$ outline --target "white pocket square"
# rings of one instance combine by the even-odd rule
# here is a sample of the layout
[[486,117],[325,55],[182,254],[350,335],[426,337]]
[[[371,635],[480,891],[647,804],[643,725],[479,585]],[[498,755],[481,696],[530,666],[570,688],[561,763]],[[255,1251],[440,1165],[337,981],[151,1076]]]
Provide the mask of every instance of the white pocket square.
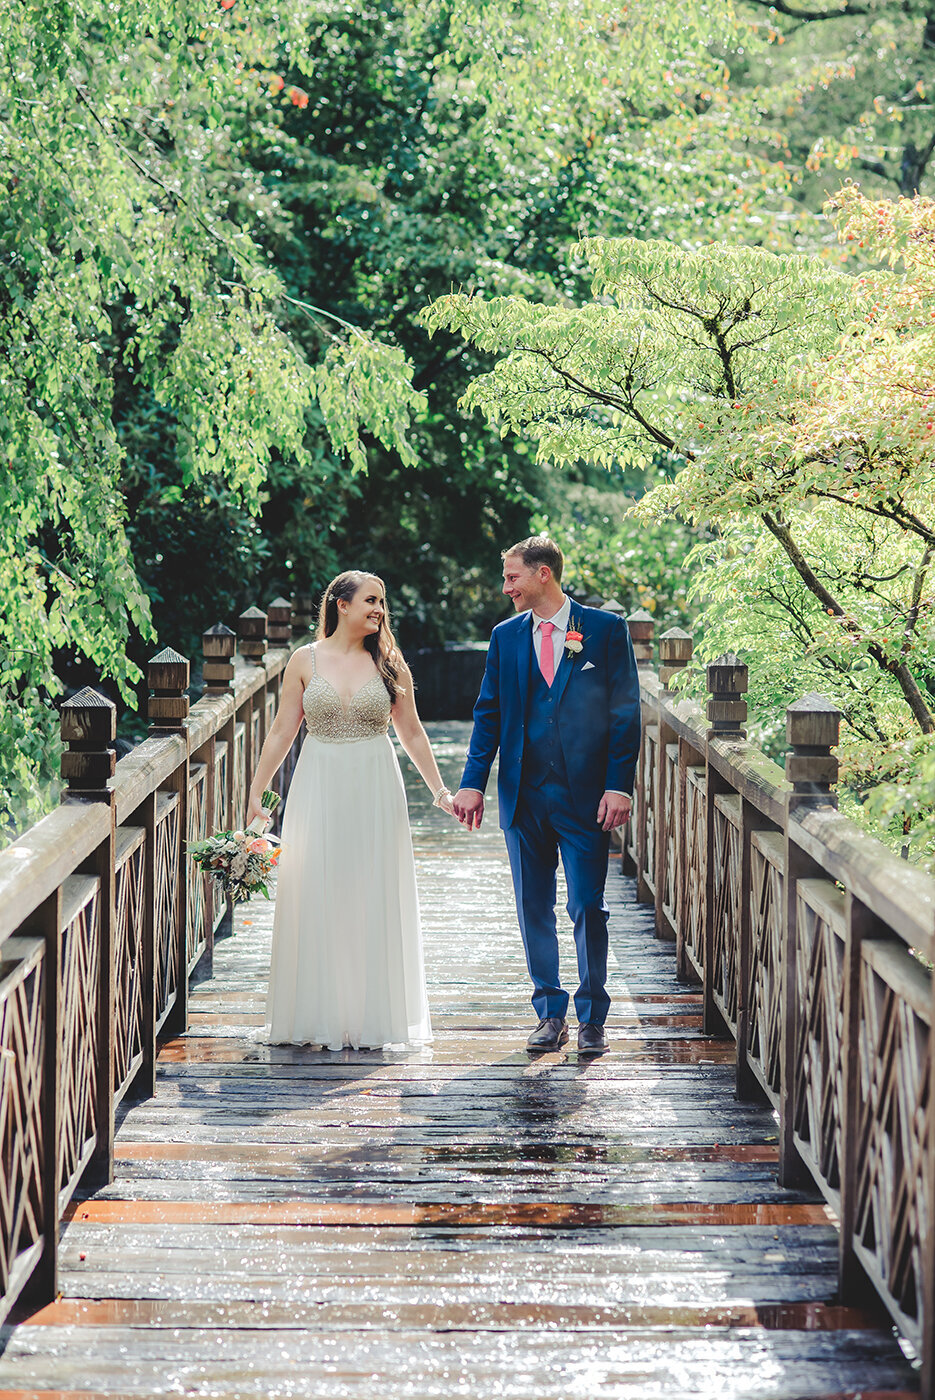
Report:
[[594,668],[594,663],[588,661],[581,667],[581,671],[583,672]]

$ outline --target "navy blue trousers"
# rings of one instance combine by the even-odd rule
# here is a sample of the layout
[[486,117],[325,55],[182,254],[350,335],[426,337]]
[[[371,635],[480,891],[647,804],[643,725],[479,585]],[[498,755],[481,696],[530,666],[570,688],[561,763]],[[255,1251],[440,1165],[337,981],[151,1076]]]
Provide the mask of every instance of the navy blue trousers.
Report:
[[560,985],[558,943],[555,911],[557,861],[561,854],[568,894],[567,912],[574,924],[579,984],[574,1000],[578,1023],[604,1024],[610,1003],[605,989],[608,944],[607,925],[609,911],[604,896],[610,837],[598,827],[596,818],[584,823],[574,810],[571,794],[563,781],[551,779],[536,787],[522,786],[513,824],[504,830],[528,970],[534,986],[532,1002],[538,1018],[565,1017],[570,996]]

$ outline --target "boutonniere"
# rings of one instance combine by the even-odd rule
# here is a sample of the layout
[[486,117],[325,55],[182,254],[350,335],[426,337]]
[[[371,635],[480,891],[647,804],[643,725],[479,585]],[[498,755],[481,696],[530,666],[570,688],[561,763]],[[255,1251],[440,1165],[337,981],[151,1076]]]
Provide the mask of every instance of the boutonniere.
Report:
[[578,623],[575,620],[570,618],[570,624],[569,628],[566,632],[565,643],[565,649],[567,654],[571,659],[582,651],[584,639],[583,633],[579,629]]

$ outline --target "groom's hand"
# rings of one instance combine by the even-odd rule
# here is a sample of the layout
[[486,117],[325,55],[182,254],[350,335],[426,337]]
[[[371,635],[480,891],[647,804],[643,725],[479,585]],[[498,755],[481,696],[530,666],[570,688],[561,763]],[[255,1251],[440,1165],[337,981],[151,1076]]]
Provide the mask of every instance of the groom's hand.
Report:
[[481,792],[471,789],[460,789],[453,799],[454,812],[460,822],[469,829],[479,829],[482,822],[484,810],[484,798]]
[[632,809],[632,798],[627,794],[612,792],[605,792],[600,801],[597,814],[597,821],[603,830],[608,832],[624,824],[629,820]]

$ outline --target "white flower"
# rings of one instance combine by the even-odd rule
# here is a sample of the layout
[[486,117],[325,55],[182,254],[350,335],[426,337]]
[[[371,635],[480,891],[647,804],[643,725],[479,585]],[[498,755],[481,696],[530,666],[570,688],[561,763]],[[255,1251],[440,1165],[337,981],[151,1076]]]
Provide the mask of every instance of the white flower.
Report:
[[583,642],[576,640],[569,640],[565,642],[566,649],[569,653],[576,654],[580,653],[583,648]]

